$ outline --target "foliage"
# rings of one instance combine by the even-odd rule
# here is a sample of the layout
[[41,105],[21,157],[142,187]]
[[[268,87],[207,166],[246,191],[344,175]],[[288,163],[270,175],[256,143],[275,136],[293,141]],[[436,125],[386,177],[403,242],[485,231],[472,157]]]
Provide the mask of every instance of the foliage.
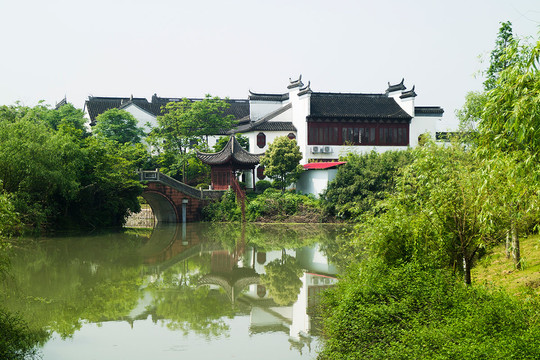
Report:
[[246,207],[246,218],[250,221],[258,221],[270,219],[274,221],[282,221],[290,218],[296,215],[309,218],[309,222],[322,222],[322,210],[320,205],[320,201],[311,196],[302,195],[291,192],[282,192],[275,189],[269,188],[259,195],[249,201]]
[[236,201],[236,196],[234,191],[230,190],[225,192],[222,196],[220,201],[211,203],[204,208],[202,214],[204,219],[210,221],[220,222],[225,221],[241,221],[241,212],[240,205]]
[[29,329],[27,324],[17,315],[12,314],[1,308],[0,309],[0,335],[0,358],[7,360],[19,360],[32,359],[37,357],[37,347],[47,336],[46,331],[42,330],[38,331]]
[[199,143],[206,143],[206,148],[208,148],[207,141],[209,135],[215,135],[225,130],[229,130],[233,125],[235,118],[231,115],[225,115],[224,111],[230,107],[226,101],[206,94],[205,98],[199,101],[192,101],[185,98],[178,102],[170,102],[163,109],[164,115],[157,117],[159,127],[154,130],[154,136],[164,140],[164,149],[170,151],[177,151],[185,153],[187,148]]
[[134,170],[147,160],[147,152],[141,145],[133,146],[124,145],[92,137],[85,137],[84,132],[76,127],[79,112],[70,107],[64,106],[57,110],[52,110],[40,105],[34,108],[20,106],[2,107],[0,113],[0,180],[23,224],[34,229],[48,229],[74,225],[90,226],[95,225],[120,225],[128,211],[137,209],[136,196],[141,192],[141,186],[134,178]]
[[324,347],[319,359],[380,359],[384,358],[399,359],[506,359],[510,358],[535,359],[540,355],[540,349],[537,345],[540,340],[539,315],[536,302],[525,303],[514,300],[503,293],[465,286],[456,281],[448,271],[429,267],[413,262],[393,267],[388,267],[378,262],[370,262],[354,268],[324,299],[321,317],[324,324]]
[[[157,118],[158,126],[151,131],[148,140],[160,157],[159,163],[168,175],[193,185],[207,179],[209,172],[208,167],[202,164],[191,150],[196,148],[208,152],[208,136],[218,134],[231,128],[234,124],[234,115],[225,115],[225,111],[230,105],[225,100],[207,95],[203,100],[193,101],[185,98],[178,102],[172,102],[163,107],[163,115]],[[196,172],[195,177],[191,172]],[[204,175],[201,170],[205,170]],[[196,169],[192,169],[194,165]]]
[[260,165],[265,167],[265,175],[274,180],[278,187],[283,190],[288,186],[296,181],[304,169],[298,162],[302,159],[302,155],[295,139],[290,139],[285,136],[275,138],[273,142],[269,145],[268,149],[260,159]]
[[540,109],[538,105],[540,101],[540,72],[538,68],[540,56],[540,40],[534,45],[521,45],[515,40],[507,49],[506,55],[516,61],[500,72],[496,87],[486,93],[487,100],[480,114],[478,126],[480,137],[479,146],[488,149],[497,149],[503,151],[527,151],[536,158],[540,147]]
[[143,129],[137,126],[138,124],[136,118],[130,113],[124,110],[114,108],[106,111],[97,116],[96,120],[96,124],[93,128],[93,132],[96,136],[115,141],[121,144],[132,143],[139,143],[144,133]]
[[[246,219],[251,222],[261,221],[264,222],[282,221],[297,222],[301,223],[306,222],[323,222],[322,212],[320,201],[311,196],[302,195],[287,191],[283,193],[277,189],[268,188],[264,193],[248,197],[246,205]],[[240,204],[237,203],[234,191],[226,191],[219,202],[215,202],[208,205],[203,209],[203,218],[208,221],[221,222],[240,221],[241,217],[241,213]]]
[[[2,238],[6,238],[17,232],[20,224],[19,216],[15,211],[15,209],[11,201],[9,194],[4,193],[2,189],[2,184],[0,181],[0,242]],[[0,255],[1,253],[1,245],[0,247]]]
[[464,281],[471,284],[470,272],[474,261],[481,253],[483,249],[499,241],[504,233],[503,216],[496,205],[502,184],[495,171],[491,171],[484,160],[457,143],[444,147],[431,143],[414,150],[414,161],[404,169],[402,176],[398,177],[396,192],[380,205],[384,207],[384,213],[377,217],[368,218],[361,225],[358,237],[360,246],[365,246],[392,266],[401,261],[427,261],[443,266],[449,266],[459,272],[463,271]]
[[265,285],[269,294],[278,305],[286,306],[290,305],[296,301],[302,285],[300,278],[304,272],[299,266],[294,257],[287,255],[282,255],[282,258],[272,261],[265,265],[265,274],[261,275],[261,284]]
[[502,22],[497,38],[495,47],[492,51],[490,57],[490,65],[485,73],[486,77],[486,81],[484,83],[484,87],[487,91],[493,89],[496,85],[500,72],[507,68],[513,61],[513,59],[506,56],[507,47],[514,41],[513,36],[512,25],[510,21]]
[[357,219],[359,215],[373,208],[377,201],[381,200],[393,189],[398,171],[412,161],[412,151],[388,151],[380,154],[372,150],[371,153],[359,155],[351,153],[344,159],[347,163],[339,167],[335,179],[329,183],[321,198],[326,212],[344,219]]
[[256,188],[258,192],[263,192],[267,189],[270,188],[272,183],[270,181],[266,180],[258,180],[256,184]]
[[[222,150],[228,142],[230,138],[230,136],[223,136],[218,139],[216,143],[213,147],[213,152],[218,152]],[[235,134],[236,139],[241,146],[241,147],[247,151],[249,151],[249,138],[240,134]]]

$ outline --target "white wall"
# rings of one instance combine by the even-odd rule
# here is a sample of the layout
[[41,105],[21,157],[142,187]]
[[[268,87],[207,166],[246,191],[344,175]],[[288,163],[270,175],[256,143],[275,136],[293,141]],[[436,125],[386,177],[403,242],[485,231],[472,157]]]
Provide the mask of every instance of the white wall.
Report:
[[143,128],[147,135],[151,129],[146,123],[150,123],[152,127],[157,127],[157,118],[153,115],[140,108],[134,104],[130,104],[123,109],[131,114],[136,118],[138,122],[138,126]]
[[441,120],[441,117],[426,117],[422,116],[413,118],[410,125],[410,146],[414,147],[418,145],[418,137],[422,134],[429,133],[432,139],[435,140],[437,126]]
[[317,198],[327,187],[329,182],[335,178],[337,173],[337,169],[313,169],[311,170],[307,170],[302,173],[296,184],[296,188],[297,192],[301,192],[303,194],[314,194]]

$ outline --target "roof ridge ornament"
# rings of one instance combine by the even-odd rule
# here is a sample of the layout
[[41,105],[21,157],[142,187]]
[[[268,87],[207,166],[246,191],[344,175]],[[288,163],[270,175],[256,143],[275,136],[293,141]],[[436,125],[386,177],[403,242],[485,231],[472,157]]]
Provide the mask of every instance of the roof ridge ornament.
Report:
[[307,94],[311,94],[312,92],[311,88],[310,87],[310,82],[309,80],[307,86],[300,88],[298,95],[299,96],[301,96]]
[[400,98],[403,99],[412,97],[416,97],[418,95],[415,92],[415,85],[410,89],[412,90],[402,92],[402,96],[401,94]]
[[298,79],[293,81],[290,77],[289,80],[290,84],[286,87],[289,89],[295,88],[298,87],[302,87],[304,85],[301,80],[302,79],[302,75],[300,74]]
[[386,91],[387,96],[391,92],[407,90],[406,89],[406,87],[404,84],[404,78],[402,78],[401,82],[397,84],[393,85],[388,82],[388,87]]

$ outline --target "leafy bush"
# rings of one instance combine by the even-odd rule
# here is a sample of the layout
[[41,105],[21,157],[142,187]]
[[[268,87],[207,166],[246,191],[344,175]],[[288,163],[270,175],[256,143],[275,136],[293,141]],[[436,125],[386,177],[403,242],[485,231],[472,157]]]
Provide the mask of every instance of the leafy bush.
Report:
[[[260,194],[254,197],[249,196],[246,202],[246,221],[278,221],[295,220],[295,222],[320,222],[322,218],[322,211],[319,200],[311,196],[300,195],[293,192],[283,192],[280,190],[270,188],[265,190],[263,194]],[[220,202],[210,204],[203,209],[203,219],[210,221],[239,221],[241,218],[241,211],[240,206],[236,201],[236,197],[234,191],[226,191]]]
[[447,271],[413,263],[392,267],[373,262],[355,268],[332,290],[324,295],[322,313],[324,346],[319,359],[507,359],[511,358],[536,359],[540,357],[540,315],[537,310],[538,303],[525,303],[511,298],[503,293],[464,285]]
[[312,196],[301,195],[293,192],[283,192],[280,190],[269,188],[247,204],[246,211],[246,218],[250,221],[256,221],[265,218],[269,218],[280,221],[292,216],[308,212],[316,221],[320,221],[322,212],[319,201]]
[[205,190],[209,188],[209,184],[205,183],[202,183],[198,184],[194,187],[198,189],[203,188],[201,189]]
[[238,204],[237,205],[235,192],[231,190],[227,190],[223,195],[220,201],[212,203],[205,207],[202,214],[204,219],[208,221],[222,222],[233,221],[241,221],[241,210]]
[[325,210],[331,215],[335,215],[345,219],[355,219],[359,215],[371,209],[378,200],[384,199],[385,195],[393,189],[398,171],[413,160],[411,151],[388,151],[380,154],[374,151],[370,153],[361,155],[350,154],[344,159],[347,163],[340,167],[334,180],[329,183],[327,188],[321,197]]
[[272,183],[270,181],[266,180],[261,180],[256,183],[256,187],[257,191],[262,193],[263,192],[267,189],[271,187]]

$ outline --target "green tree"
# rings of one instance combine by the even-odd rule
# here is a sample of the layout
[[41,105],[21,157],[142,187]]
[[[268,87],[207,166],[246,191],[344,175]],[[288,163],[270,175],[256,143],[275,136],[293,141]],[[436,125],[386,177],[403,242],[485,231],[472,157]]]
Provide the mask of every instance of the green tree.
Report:
[[189,167],[188,162],[190,149],[197,147],[204,150],[208,150],[208,136],[220,134],[224,131],[231,129],[234,124],[234,115],[225,115],[225,111],[230,105],[225,100],[207,95],[203,100],[193,101],[185,98],[178,102],[170,102],[163,109],[164,114],[157,118],[158,126],[151,131],[150,142],[159,153],[162,159],[169,159],[165,162],[168,169],[167,175],[177,177],[179,173],[183,181],[187,183]]
[[[34,108],[14,106],[0,108],[0,179],[4,190],[23,224],[35,229],[48,229],[69,226],[81,226],[100,225],[105,226],[120,225],[129,209],[134,210],[138,208],[137,196],[141,191],[141,186],[135,178],[135,171],[146,159],[147,155],[142,145],[120,144],[103,138],[85,137],[82,129],[77,129],[74,120],[60,121],[56,127],[51,125],[50,119],[63,119],[63,108],[55,110],[39,105]],[[68,113],[75,113],[74,118],[76,119],[79,113],[68,108]]]
[[374,151],[370,153],[359,155],[351,153],[343,159],[347,163],[339,167],[335,179],[329,183],[327,188],[321,197],[326,211],[341,218],[357,220],[359,215],[371,209],[378,200],[382,200],[388,192],[393,190],[398,171],[412,161],[411,151],[388,151],[381,154]]
[[265,167],[265,175],[272,179],[276,183],[277,187],[283,190],[288,186],[295,182],[303,171],[303,167],[299,163],[302,158],[302,154],[296,140],[285,136],[281,137],[277,137],[269,146],[268,149],[260,159],[260,164]]
[[96,120],[96,124],[93,129],[93,132],[96,136],[116,141],[121,144],[130,143],[139,143],[144,133],[143,129],[139,127],[137,121],[133,115],[124,110],[114,108],[108,110],[97,116]]
[[[230,138],[230,136],[221,136],[213,147],[213,152],[218,152],[222,150],[228,142]],[[240,134],[235,134],[237,135],[234,135],[241,146],[241,147],[247,151],[249,151],[249,138]]]
[[506,56],[506,52],[509,45],[514,41],[513,36],[512,25],[510,21],[502,22],[497,38],[495,47],[492,51],[490,57],[490,65],[486,71],[485,74],[487,78],[484,83],[485,90],[492,90],[496,85],[497,80],[501,71],[507,68],[512,62],[512,58]]
[[[522,177],[526,174],[528,184],[540,183],[538,176],[529,177],[537,174],[537,166],[540,160],[540,109],[538,105],[540,101],[540,73],[539,69],[540,49],[540,40],[534,44],[520,44],[518,40],[513,40],[507,46],[503,58],[508,60],[506,67],[499,72],[494,87],[485,93],[485,103],[479,115],[477,142],[479,150],[485,156],[498,157],[502,153],[514,153],[522,159],[517,162],[524,162],[521,166],[525,166],[529,169],[519,171]],[[520,221],[527,218],[523,212],[528,212],[528,206],[522,207],[518,198],[510,198],[506,196],[506,207],[513,209],[508,231],[512,234],[514,259],[517,268],[520,268],[519,239],[517,233],[518,229],[527,221]],[[514,181],[520,182],[518,176],[513,176]],[[514,196],[520,196],[518,192],[514,192]],[[500,194],[508,194],[507,190]],[[514,186],[508,189],[518,188]]]

